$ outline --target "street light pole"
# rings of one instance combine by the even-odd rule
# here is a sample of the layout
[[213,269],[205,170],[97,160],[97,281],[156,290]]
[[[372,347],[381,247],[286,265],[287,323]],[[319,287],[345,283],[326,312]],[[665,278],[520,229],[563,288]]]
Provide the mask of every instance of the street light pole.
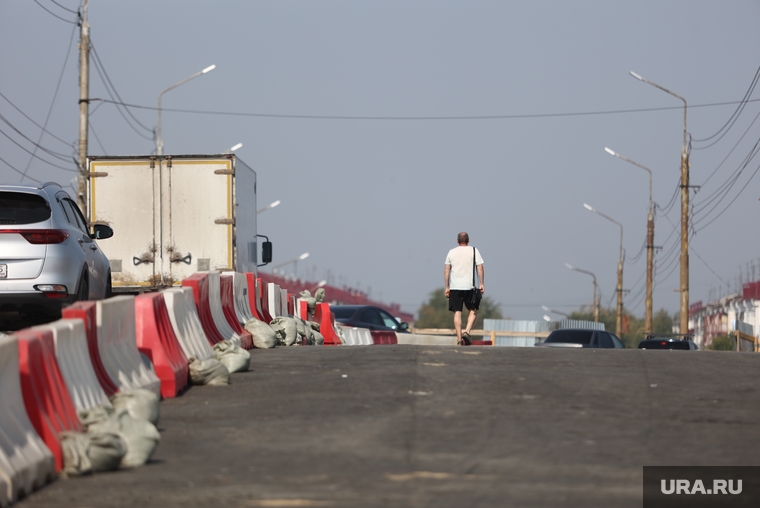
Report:
[[599,303],[597,295],[597,280],[595,274],[589,271],[578,268],[573,266],[568,263],[565,263],[565,266],[570,269],[575,271],[589,275],[593,278],[593,289],[594,287],[593,296],[593,308],[594,322],[599,322]]
[[156,151],[157,155],[163,155],[163,143],[161,129],[161,103],[163,94],[197,77],[207,73],[215,69],[216,65],[212,65],[172,85],[161,92],[158,96],[158,121],[156,135]]
[[601,216],[614,223],[620,227],[620,247],[617,274],[617,305],[616,328],[616,334],[619,338],[622,334],[623,300],[622,301],[623,285],[623,260],[624,256],[623,243],[623,225],[587,204],[583,203],[585,208]]
[[652,171],[648,168],[630,159],[615,152],[609,148],[605,147],[605,151],[610,154],[649,172],[649,209],[647,219],[647,241],[646,245],[647,249],[646,284],[645,307],[645,333],[649,334],[653,333],[653,301],[652,297],[653,285],[653,270],[654,236],[653,204],[652,191]]
[[687,142],[687,103],[684,98],[657,84],[643,78],[631,70],[630,74],[637,79],[653,86],[683,101],[684,107],[683,138],[680,169],[681,175],[681,242],[680,265],[680,334],[688,334],[689,304],[689,254],[688,250],[689,208],[689,156]]

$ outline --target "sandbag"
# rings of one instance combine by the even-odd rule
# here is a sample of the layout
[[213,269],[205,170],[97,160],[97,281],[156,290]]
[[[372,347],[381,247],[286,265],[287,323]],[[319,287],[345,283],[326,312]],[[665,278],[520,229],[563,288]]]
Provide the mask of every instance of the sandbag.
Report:
[[230,374],[228,369],[218,360],[214,358],[210,358],[205,360],[199,360],[192,356],[189,361],[189,370],[191,383],[194,385],[206,385],[217,386],[230,384]]
[[253,318],[245,324],[245,329],[252,334],[254,346],[257,348],[263,349],[274,348],[277,344],[278,340],[273,329],[268,324],[257,319]]
[[313,329],[312,334],[313,345],[324,345],[324,338],[322,334],[318,331],[314,330]]
[[127,390],[114,394],[110,400],[115,409],[126,409],[133,418],[146,420],[156,425],[159,419],[159,405],[160,399],[156,394],[148,390],[139,388],[137,389]]
[[298,337],[296,319],[291,317],[280,316],[275,318],[271,321],[271,329],[275,332],[277,340],[283,345],[288,346],[292,346],[297,341]]
[[229,373],[240,372],[249,370],[250,364],[250,353],[239,346],[228,340],[224,340],[214,345],[213,349],[218,360],[228,369]]
[[122,458],[120,463],[121,467],[134,467],[142,465],[148,461],[158,445],[160,438],[160,434],[155,426],[147,420],[133,418],[126,409],[119,409],[102,406],[97,406],[91,410],[79,412],[80,417],[87,430],[88,434],[109,433],[116,434],[123,440],[126,446],[126,453]]
[[123,439],[116,433],[87,433],[64,431],[59,434],[64,465],[62,474],[69,477],[85,475],[98,472],[117,470],[127,451],[127,446]]

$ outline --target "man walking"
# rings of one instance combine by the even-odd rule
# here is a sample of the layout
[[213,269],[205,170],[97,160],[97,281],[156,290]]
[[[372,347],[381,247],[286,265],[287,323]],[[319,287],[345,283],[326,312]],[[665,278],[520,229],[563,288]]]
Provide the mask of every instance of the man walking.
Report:
[[[470,332],[477,316],[480,299],[473,299],[473,293],[478,292],[481,296],[484,292],[484,273],[483,260],[478,250],[473,247],[469,247],[469,235],[465,232],[460,232],[457,237],[458,247],[451,249],[446,257],[444,270],[445,290],[445,295],[449,300],[449,310],[454,312],[454,326],[457,333],[457,345],[470,345]],[[463,305],[467,307],[469,313],[465,330],[462,332],[462,311]],[[477,270],[477,277],[474,275]]]

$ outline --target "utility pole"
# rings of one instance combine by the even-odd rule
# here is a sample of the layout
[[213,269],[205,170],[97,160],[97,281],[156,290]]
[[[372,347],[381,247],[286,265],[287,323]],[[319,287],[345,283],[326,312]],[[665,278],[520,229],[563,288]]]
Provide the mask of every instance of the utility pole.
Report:
[[88,212],[86,204],[87,180],[88,126],[89,102],[89,62],[90,40],[88,17],[88,0],[83,0],[82,18],[80,24],[80,90],[79,105],[80,109],[79,128],[79,139],[77,185],[77,202],[84,215],[88,219]]

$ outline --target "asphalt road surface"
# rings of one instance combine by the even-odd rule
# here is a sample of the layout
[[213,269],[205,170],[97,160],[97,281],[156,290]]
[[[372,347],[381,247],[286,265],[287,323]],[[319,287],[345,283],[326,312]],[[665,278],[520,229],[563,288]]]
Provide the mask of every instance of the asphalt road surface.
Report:
[[495,507],[641,507],[643,465],[760,466],[760,396],[757,379],[760,354],[701,351],[583,350],[531,348],[403,346],[297,347],[252,351],[252,371],[233,375],[233,384],[226,387],[193,387],[180,397],[161,402],[161,442],[151,462],[141,468],[57,481],[18,503],[19,507]]

